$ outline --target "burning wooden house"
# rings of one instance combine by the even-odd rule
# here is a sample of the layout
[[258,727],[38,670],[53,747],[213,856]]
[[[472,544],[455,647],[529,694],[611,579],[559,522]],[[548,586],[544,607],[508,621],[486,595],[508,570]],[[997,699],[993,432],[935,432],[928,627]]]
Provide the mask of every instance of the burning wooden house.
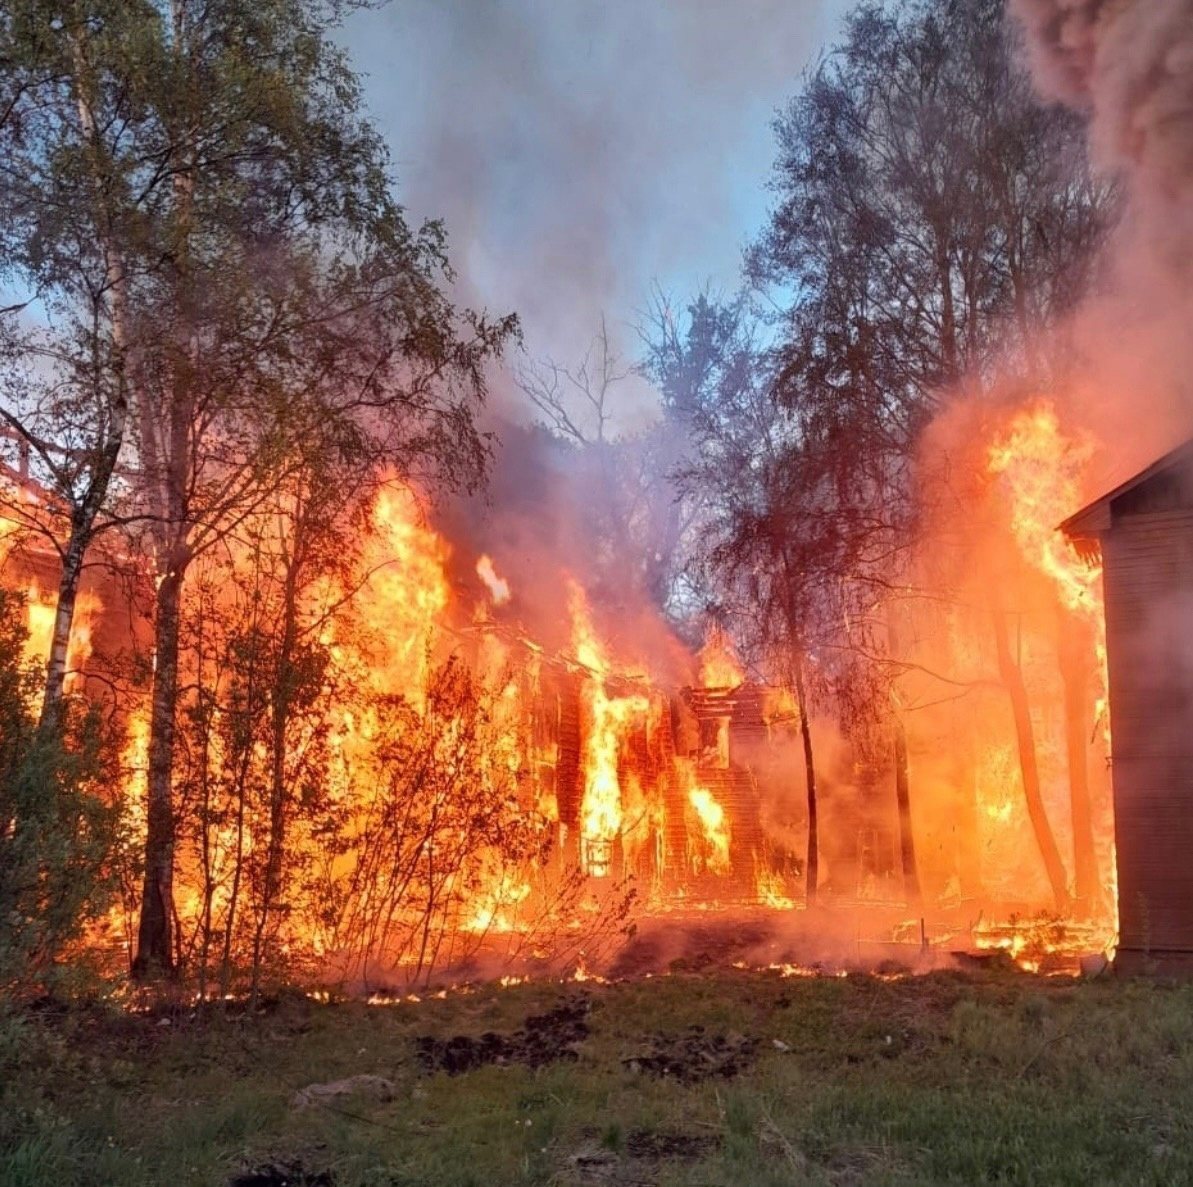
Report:
[[1100,549],[1103,567],[1112,744],[1111,757],[1116,840],[1120,937],[1117,962],[1122,969],[1193,973],[1193,726],[1193,456],[1193,440],[1166,455],[1067,519],[1061,529],[1077,544]]
[[499,637],[506,664],[516,654],[517,692],[524,753],[534,757],[521,768],[525,804],[544,806],[555,823],[554,861],[560,870],[579,869],[591,879],[616,883],[631,876],[648,900],[660,904],[792,903],[803,870],[799,860],[766,834],[762,797],[779,798],[791,774],[774,745],[785,727],[772,719],[771,690],[741,680],[729,687],[692,686],[671,693],[643,678],[606,670],[595,650],[582,659],[567,652],[547,654],[519,634],[490,620],[471,626],[473,665],[484,667],[483,652]]

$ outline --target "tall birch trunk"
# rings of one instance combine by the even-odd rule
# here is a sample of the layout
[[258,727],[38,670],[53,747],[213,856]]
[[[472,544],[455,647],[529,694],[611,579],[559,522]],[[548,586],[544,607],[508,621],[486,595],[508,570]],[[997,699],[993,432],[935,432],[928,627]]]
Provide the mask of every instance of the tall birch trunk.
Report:
[[175,945],[173,919],[173,888],[175,827],[172,790],[173,755],[178,677],[179,631],[182,583],[181,574],[171,571],[160,579],[155,604],[155,659],[152,686],[147,798],[145,866],[137,949],[132,971],[139,976],[175,971]]
[[125,435],[129,410],[127,356],[129,347],[127,274],[122,254],[118,248],[112,214],[106,203],[100,160],[101,153],[82,41],[77,34],[73,41],[76,99],[79,124],[87,148],[105,268],[105,278],[111,297],[109,312],[115,372],[106,433],[93,459],[87,490],[72,510],[69,533],[63,553],[56,608],[46,673],[39,729],[45,733],[56,731],[61,722],[69,644],[86,555],[94,536],[96,519],[106,500]]

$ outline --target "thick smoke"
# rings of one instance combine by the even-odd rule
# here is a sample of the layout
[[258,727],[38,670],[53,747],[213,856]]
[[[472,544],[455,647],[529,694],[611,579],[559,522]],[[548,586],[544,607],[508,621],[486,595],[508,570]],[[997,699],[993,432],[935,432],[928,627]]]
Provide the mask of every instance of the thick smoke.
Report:
[[[620,0],[591,4],[525,0],[399,0],[353,18],[346,32],[355,63],[366,73],[366,100],[393,148],[400,191],[414,218],[442,217],[465,296],[494,310],[517,310],[524,322],[527,352],[573,366],[588,346],[603,311],[623,357],[638,347],[632,325],[653,279],[684,294],[708,279],[731,290],[737,282],[741,247],[766,217],[766,179],[774,152],[769,121],[825,38],[845,0],[670,0],[649,4]],[[494,393],[503,411],[526,413],[515,387]]]
[[1090,112],[1092,140],[1097,157],[1109,166],[1126,165],[1138,190],[1156,187],[1171,201],[1186,195],[1193,178],[1193,0],[1011,0],[1027,31],[1037,85],[1043,95],[1060,99]]
[[[399,189],[412,221],[441,217],[447,231],[459,301],[498,312],[513,310],[522,318],[526,357],[576,368],[604,316],[613,350],[624,370],[642,350],[634,325],[655,281],[684,297],[707,281],[731,291],[738,281],[741,248],[765,219],[773,140],[769,123],[848,0],[672,0],[646,5],[627,0],[596,4],[559,4],[544,0],[399,0],[353,16],[344,33],[355,65],[365,73],[366,103],[392,148]],[[436,512],[465,581],[478,554],[488,553],[513,586],[514,601],[502,611],[553,649],[567,640],[565,573],[583,584],[611,644],[682,684],[690,677],[669,634],[629,580],[611,581],[616,565],[596,564],[597,543],[588,526],[607,498],[588,461],[526,425],[534,414],[513,375],[526,360],[517,352],[490,377],[489,427],[499,440],[487,495]],[[645,379],[632,373],[612,391],[613,433],[639,432],[657,416],[657,397]]]
[[1114,442],[1105,483],[1128,475],[1193,432],[1193,386],[1190,382],[1191,345],[1188,328],[1193,318],[1193,0],[1009,0],[1024,30],[1035,83],[1042,98],[1062,101],[1088,114],[1092,156],[1096,165],[1124,186],[1123,216],[1108,247],[1105,284],[1085,302],[1068,328],[1078,363],[1071,376],[1071,405],[1104,442]]

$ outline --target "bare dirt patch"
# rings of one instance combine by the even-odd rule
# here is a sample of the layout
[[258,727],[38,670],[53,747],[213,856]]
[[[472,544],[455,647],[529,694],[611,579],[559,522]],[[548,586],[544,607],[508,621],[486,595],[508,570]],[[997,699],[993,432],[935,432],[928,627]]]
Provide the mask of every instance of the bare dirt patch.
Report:
[[577,1060],[579,1046],[589,1035],[588,1016],[592,1007],[592,1001],[585,996],[569,999],[546,1013],[529,1016],[519,1029],[509,1034],[486,1032],[478,1036],[458,1035],[444,1039],[433,1036],[418,1036],[415,1040],[416,1055],[424,1070],[459,1074],[481,1066],[519,1064],[533,1068],[561,1060]]
[[668,1076],[684,1084],[693,1084],[712,1078],[730,1078],[752,1066],[758,1045],[757,1039],[733,1033],[725,1035],[708,1033],[703,1026],[695,1025],[678,1034],[657,1033],[648,1037],[649,1047],[646,1051],[623,1057],[621,1063],[633,1071],[643,1071],[660,1076]]
[[696,1134],[680,1130],[656,1130],[639,1129],[629,1132],[621,1148],[615,1149],[598,1142],[595,1131],[590,1131],[584,1144],[567,1159],[564,1181],[575,1185],[604,1184],[620,1187],[653,1187],[661,1163],[667,1162],[689,1164],[699,1162],[717,1152],[720,1147],[720,1137],[713,1134]]
[[227,1187],[334,1187],[334,1178],[329,1171],[316,1171],[307,1169],[298,1161],[286,1160],[266,1163],[235,1173],[227,1182]]

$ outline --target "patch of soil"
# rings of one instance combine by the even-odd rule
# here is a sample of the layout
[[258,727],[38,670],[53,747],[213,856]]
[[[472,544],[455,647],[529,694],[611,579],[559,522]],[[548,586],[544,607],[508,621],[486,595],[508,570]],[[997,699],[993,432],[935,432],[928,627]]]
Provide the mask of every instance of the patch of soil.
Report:
[[329,1171],[313,1171],[305,1169],[300,1162],[293,1161],[267,1163],[239,1172],[227,1180],[227,1187],[334,1187],[334,1178]]
[[713,1153],[719,1148],[720,1138],[713,1134],[701,1135],[672,1130],[634,1130],[627,1135],[625,1146],[627,1154],[634,1158],[655,1161],[673,1160],[689,1162],[698,1161]]
[[574,997],[545,1013],[528,1017],[522,1027],[510,1034],[487,1032],[478,1036],[458,1035],[445,1039],[429,1036],[418,1036],[415,1040],[416,1055],[425,1070],[457,1074],[488,1064],[506,1065],[520,1064],[533,1068],[561,1060],[574,1060],[578,1058],[577,1046],[587,1038],[590,1032],[587,1019],[593,1005],[588,997]]
[[699,1135],[676,1130],[634,1130],[628,1134],[623,1149],[616,1151],[597,1142],[595,1131],[588,1130],[584,1144],[568,1158],[562,1182],[580,1187],[591,1185],[614,1187],[654,1187],[660,1162],[695,1163],[717,1151],[721,1139],[715,1135]]
[[650,1048],[647,1052],[621,1058],[621,1062],[632,1070],[645,1071],[662,1076],[670,1076],[685,1084],[697,1083],[710,1078],[730,1078],[752,1065],[757,1047],[757,1039],[735,1034],[708,1034],[702,1026],[693,1026],[679,1034],[657,1034],[650,1036]]

